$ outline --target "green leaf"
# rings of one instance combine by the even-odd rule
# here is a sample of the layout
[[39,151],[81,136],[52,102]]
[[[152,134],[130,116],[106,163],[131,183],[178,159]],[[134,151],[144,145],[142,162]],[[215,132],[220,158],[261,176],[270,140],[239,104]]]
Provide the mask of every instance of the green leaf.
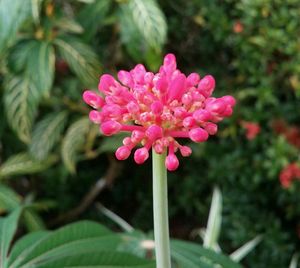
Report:
[[26,18],[30,16],[30,0],[21,0],[23,1],[15,0],[1,0],[0,3],[0,55],[4,53],[4,51],[16,38],[16,34],[22,24]]
[[159,49],[161,49],[161,46],[165,43],[166,39],[167,27],[165,17],[155,0],[139,1],[141,0],[130,0],[128,4],[129,10],[136,25],[140,32],[144,37],[148,44],[152,47]]
[[30,140],[30,134],[33,122],[37,111],[38,103],[40,95],[35,85],[29,81],[28,77],[10,77],[5,81],[4,103],[7,120],[11,127],[17,134],[20,139],[27,144]]
[[48,168],[56,161],[56,157],[50,157],[46,161],[40,162],[37,161],[33,159],[32,158],[28,153],[21,153],[14,155],[7,159],[0,167],[0,179],[12,176],[28,174],[32,174],[35,173],[40,172]]
[[204,244],[203,244],[205,248],[213,249],[217,246],[220,231],[222,219],[222,196],[220,191],[216,186],[213,193],[213,194],[211,206],[209,215],[208,222],[204,238]]
[[145,260],[128,254],[116,252],[98,252],[94,251],[96,252],[85,254],[80,254],[64,258],[42,265],[37,266],[35,267],[42,268],[57,268],[66,267],[71,268],[75,267],[82,268],[89,268],[87,267],[96,268],[151,268],[155,268],[155,265],[153,261]]
[[46,229],[45,223],[44,222],[40,216],[32,209],[30,208],[26,208],[24,211],[23,215],[24,221],[28,231],[30,232],[43,230]]
[[9,256],[7,264],[8,264],[8,267],[17,267],[21,260],[25,258],[32,248],[34,248],[37,243],[48,235],[51,232],[45,231],[37,231],[39,232],[34,232],[26,235],[16,242],[13,247]]
[[55,60],[55,54],[54,49],[51,43],[43,41],[36,41],[32,47],[30,52],[28,56],[26,68],[26,73],[29,78],[35,85],[35,86],[39,92],[40,96],[48,94],[52,86],[54,78]]
[[36,24],[38,24],[40,20],[40,13],[41,7],[43,0],[31,0],[31,10],[32,16]]
[[171,240],[171,255],[174,261],[182,265],[181,268],[196,268],[201,267],[206,268],[212,268],[216,265],[220,265],[224,268],[243,268],[240,264],[236,263],[226,256],[220,253],[217,253],[211,250],[205,248],[200,245],[194,243],[177,240]]
[[103,226],[99,224],[87,221],[80,222],[68,225],[55,231],[38,242],[25,257],[20,264],[20,266],[37,267],[41,264],[45,264],[64,257],[73,256],[80,254],[96,251],[105,250],[114,250],[120,242],[120,238]]
[[87,133],[88,133],[91,125],[89,120],[85,117],[80,119],[75,122],[69,127],[65,136],[62,143],[62,150],[61,152],[63,161],[66,167],[71,173],[75,173],[76,156],[85,143]]
[[135,23],[133,20],[130,10],[127,4],[122,4],[119,9],[118,15],[119,23],[120,21],[120,26],[121,40],[123,44],[125,44],[126,49],[130,56],[137,61],[141,61],[149,46],[148,45],[144,38],[144,37],[140,32]]
[[29,147],[29,151],[34,158],[40,161],[46,159],[52,149],[59,140],[66,123],[67,116],[67,112],[60,112],[58,113],[53,113],[49,114],[39,122],[36,124],[32,134],[32,141]]
[[21,208],[17,208],[17,209],[13,211],[10,215],[4,218],[2,216],[0,219],[0,255],[1,267],[5,267],[5,265],[7,261],[7,256],[10,245],[17,228],[19,218],[22,210]]
[[238,249],[236,250],[231,254],[230,253],[230,258],[236,262],[239,262],[245,257],[261,242],[262,238],[261,236],[258,236],[248,242]]
[[6,211],[10,211],[14,209],[20,205],[21,201],[21,197],[14,191],[10,188],[1,183],[0,184],[0,209]]
[[61,56],[68,64],[70,68],[86,86],[90,85],[93,86],[97,83],[98,77],[100,70],[100,63],[97,56],[93,51],[92,48],[76,39],[66,36],[62,36],[54,41]]
[[99,28],[102,24],[105,17],[109,10],[110,6],[112,2],[109,0],[102,0],[100,1],[94,1],[89,4],[84,6],[78,15],[78,20],[83,27],[85,31],[83,35],[84,35],[85,40],[91,40],[91,39],[96,33]]
[[72,33],[79,34],[84,32],[84,30],[82,26],[78,23],[75,21],[71,19],[65,18],[67,17],[64,17],[57,19],[54,23],[57,28],[58,28],[60,32]]

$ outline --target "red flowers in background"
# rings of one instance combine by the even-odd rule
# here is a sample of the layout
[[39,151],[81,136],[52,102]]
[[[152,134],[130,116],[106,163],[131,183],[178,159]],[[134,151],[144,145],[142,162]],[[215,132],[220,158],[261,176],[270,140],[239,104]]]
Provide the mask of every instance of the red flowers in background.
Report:
[[254,122],[247,121],[243,121],[242,120],[241,125],[246,131],[246,137],[248,140],[252,140],[260,133],[261,129],[260,125],[258,123]]
[[289,143],[300,149],[300,128],[299,128],[295,126],[290,126],[286,124],[283,120],[277,120],[273,122],[272,126],[275,132],[284,136]]
[[290,187],[291,184],[293,180],[300,179],[300,167],[295,163],[290,163],[292,164],[288,164],[281,172],[279,176],[280,181],[282,185],[282,187],[286,188]]

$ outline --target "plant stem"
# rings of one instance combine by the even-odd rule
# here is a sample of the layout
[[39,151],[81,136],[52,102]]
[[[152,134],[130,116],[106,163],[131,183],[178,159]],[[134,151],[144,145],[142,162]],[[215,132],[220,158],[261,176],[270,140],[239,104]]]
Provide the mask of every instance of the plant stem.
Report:
[[153,201],[154,223],[155,250],[156,254],[156,268],[171,268],[170,251],[169,233],[168,212],[168,203],[167,180],[167,171],[165,165],[166,154],[158,154],[152,149],[153,167]]

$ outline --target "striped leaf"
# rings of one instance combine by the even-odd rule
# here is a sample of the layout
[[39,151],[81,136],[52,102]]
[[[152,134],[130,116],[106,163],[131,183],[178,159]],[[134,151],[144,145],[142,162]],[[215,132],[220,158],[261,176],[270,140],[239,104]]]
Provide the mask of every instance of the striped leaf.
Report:
[[12,189],[1,183],[0,184],[0,210],[3,211],[10,211],[14,209],[20,205],[21,201],[21,197],[14,191]]
[[83,149],[85,142],[87,133],[89,132],[90,128],[91,125],[89,120],[85,117],[76,121],[69,127],[65,136],[64,137],[62,144],[62,148],[61,152],[63,161],[66,167],[71,173],[75,173],[76,169],[75,167],[77,159],[78,154],[81,149]]
[[57,113],[53,113],[49,114],[39,122],[36,124],[32,134],[32,141],[29,147],[29,151],[34,158],[38,160],[45,160],[48,156],[50,152],[60,138],[66,123],[67,116],[66,112],[61,112]]
[[53,46],[49,42],[41,41],[36,41],[32,47],[30,52],[28,55],[27,64],[25,72],[30,79],[35,85],[37,89],[40,93],[40,95],[48,95],[49,91],[52,86],[54,78],[55,60],[55,55]]
[[86,86],[94,86],[98,80],[98,76],[100,72],[100,63],[97,56],[93,51],[92,48],[76,39],[66,36],[62,36],[55,40],[55,44],[61,56],[68,64],[70,68]]
[[128,4],[129,10],[131,13],[132,18],[140,32],[144,37],[147,42],[150,46],[155,48],[160,49],[166,40],[167,26],[166,22],[165,17],[155,0],[139,1],[141,0],[130,0]]
[[28,153],[21,153],[12,156],[5,161],[0,167],[0,179],[18,175],[30,174],[40,172],[48,168],[56,161],[56,157],[50,157],[46,161],[40,162],[37,161],[33,159],[32,158]]
[[18,30],[21,26],[25,19],[30,16],[30,0],[1,0],[0,3],[0,55],[3,54],[5,49],[16,39],[16,35]]
[[8,123],[22,141],[29,144],[31,137],[31,130],[34,119],[37,111],[38,103],[40,96],[39,92],[33,83],[31,83],[28,77],[9,77],[5,83],[4,102],[6,115]]

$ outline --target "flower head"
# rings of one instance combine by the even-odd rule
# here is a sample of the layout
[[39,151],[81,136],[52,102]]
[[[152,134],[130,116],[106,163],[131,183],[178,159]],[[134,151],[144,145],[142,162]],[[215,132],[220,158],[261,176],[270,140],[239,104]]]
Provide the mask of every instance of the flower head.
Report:
[[289,188],[293,180],[298,179],[299,181],[300,177],[300,167],[294,162],[295,163],[291,163],[284,167],[284,168],[280,173],[279,177],[281,184],[283,188]]
[[260,125],[258,123],[254,122],[246,121],[242,121],[241,123],[242,127],[246,130],[246,137],[248,140],[252,140],[256,138],[256,136],[260,133],[261,129]]
[[195,142],[205,142],[210,135],[215,135],[217,131],[216,123],[231,115],[235,100],[232,96],[225,96],[217,98],[211,96],[215,86],[215,79],[210,75],[205,76],[201,79],[197,73],[192,73],[187,76],[177,69],[176,58],[172,53],[165,56],[163,64],[157,73],[148,72],[142,64],[138,64],[132,71],[118,71],[118,82],[111,75],[105,74],[101,76],[98,88],[104,97],[91,91],[85,91],[83,97],[85,102],[94,108],[90,113],[90,120],[99,125],[103,134],[108,136],[113,135],[121,131],[129,132],[132,134],[123,140],[123,145],[117,149],[116,154],[117,159],[124,160],[128,158],[134,148],[139,145],[143,146],[134,152],[135,163],[142,164],[149,158],[149,150],[152,146],[159,155],[168,149],[168,154],[165,164],[168,170],[176,170],[179,164],[176,154],[179,151],[183,157],[189,156],[192,152],[190,148],[179,143],[177,138],[189,138]]

